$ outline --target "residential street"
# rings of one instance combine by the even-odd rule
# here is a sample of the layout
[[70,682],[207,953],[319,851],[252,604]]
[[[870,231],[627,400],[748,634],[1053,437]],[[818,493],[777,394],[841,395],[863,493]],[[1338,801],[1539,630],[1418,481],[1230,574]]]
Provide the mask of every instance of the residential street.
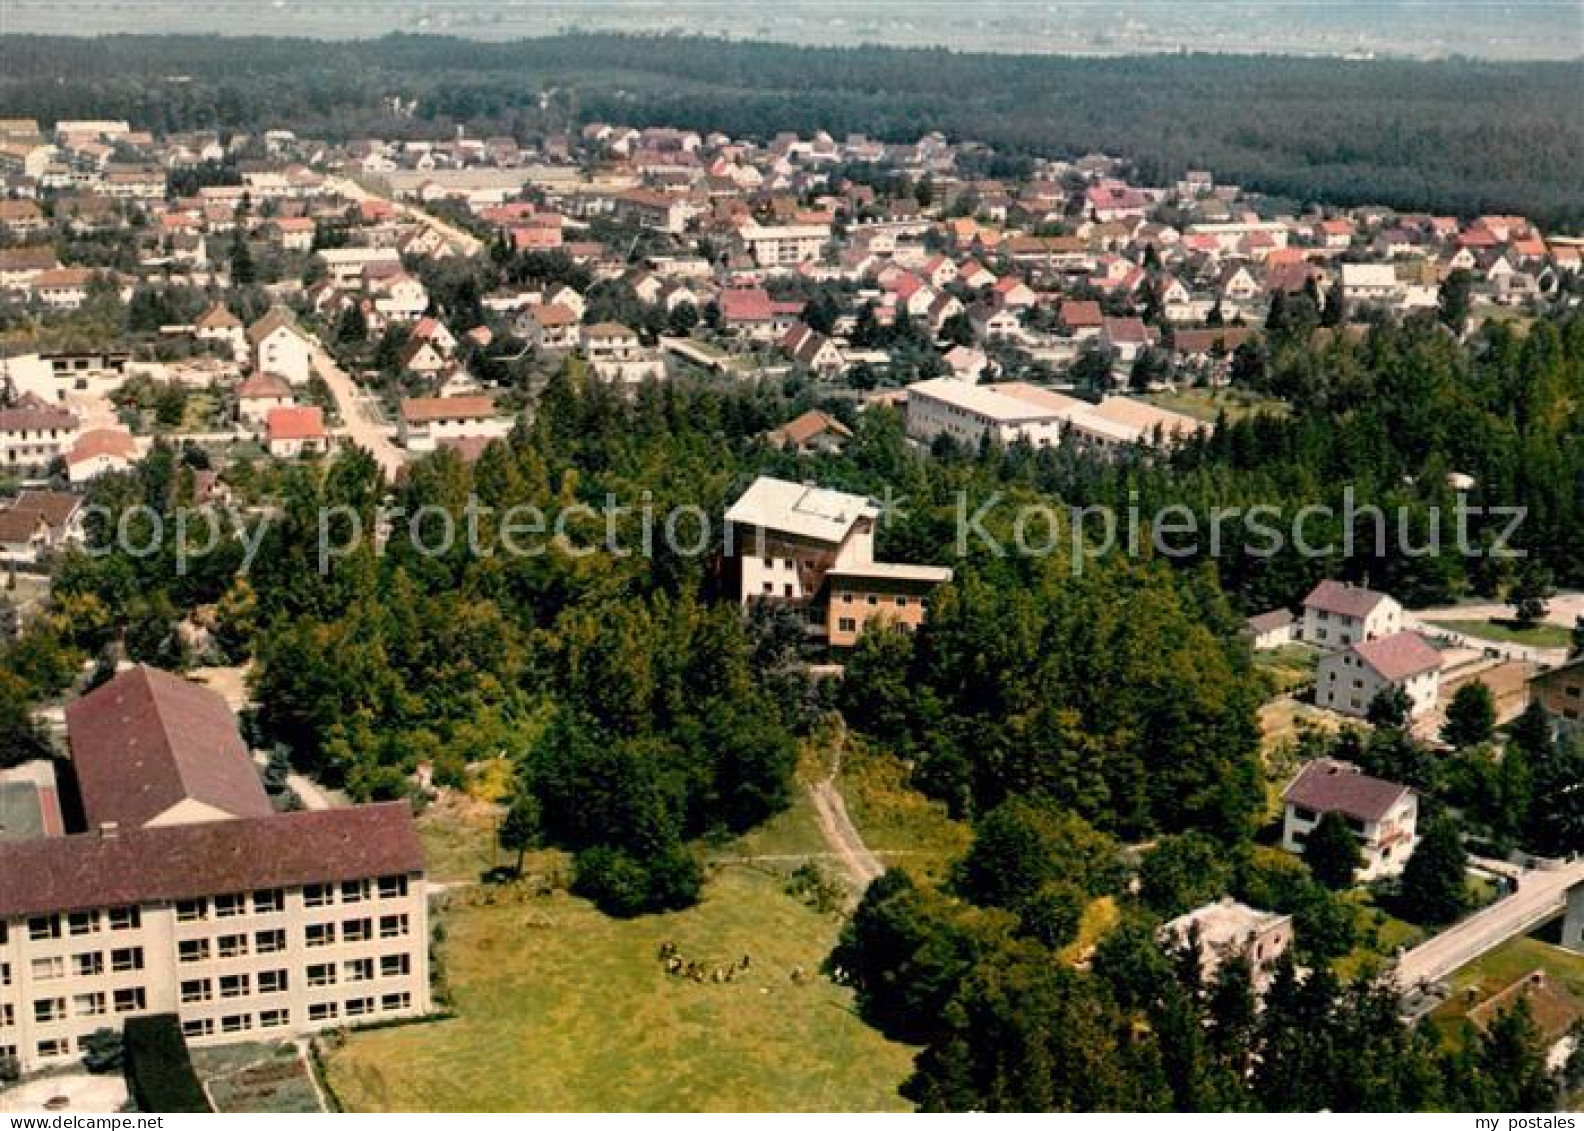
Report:
[[480,253],[484,247],[483,242],[471,234],[415,206],[372,192],[357,182],[345,177],[331,177],[326,179],[329,187],[347,198],[360,201],[371,199],[385,200],[406,216],[425,224],[441,234],[454,249],[464,256],[471,256]]
[[380,465],[387,479],[394,480],[399,470],[406,463],[406,453],[394,443],[392,426],[370,420],[366,399],[360,393],[352,377],[341,368],[317,339],[309,335],[314,367],[329,387],[336,400],[342,421],[339,431],[345,440],[370,452]]

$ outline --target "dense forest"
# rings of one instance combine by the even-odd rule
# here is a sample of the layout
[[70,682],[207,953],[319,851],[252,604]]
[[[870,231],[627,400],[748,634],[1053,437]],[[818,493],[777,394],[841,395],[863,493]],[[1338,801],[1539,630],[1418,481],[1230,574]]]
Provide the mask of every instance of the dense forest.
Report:
[[[123,656],[177,670],[197,662],[254,662],[250,742],[362,798],[419,795],[420,769],[441,785],[462,785],[473,766],[505,759],[514,780],[500,834],[508,849],[551,843],[574,853],[574,888],[618,916],[688,906],[702,891],[701,844],[753,827],[788,804],[797,749],[839,709],[856,742],[902,756],[917,787],[975,826],[975,842],[951,876],[932,885],[896,869],[872,885],[829,962],[874,1025],[923,1047],[905,1093],[925,1109],[1540,1109],[1555,1102],[1560,1081],[1544,1071],[1535,1023],[1520,1008],[1458,1044],[1399,1023],[1394,995],[1369,976],[1339,980],[1330,965],[1357,945],[1360,924],[1339,891],[1351,877],[1262,845],[1268,793],[1255,710],[1271,689],[1239,633],[1243,612],[1296,601],[1322,575],[1381,577],[1410,599],[1506,590],[1522,567],[1577,583],[1584,558],[1584,319],[1546,316],[1522,335],[1494,324],[1461,343],[1431,318],[1380,322],[1359,339],[1281,325],[1247,378],[1288,398],[1288,411],[1229,424],[1165,462],[1142,451],[1102,463],[1069,448],[910,446],[895,412],[828,402],[856,431],[841,455],[805,457],[771,447],[762,434],[821,399],[805,379],[729,383],[683,377],[624,395],[568,366],[552,376],[532,415],[470,465],[446,450],[415,462],[392,496],[364,452],[283,468],[228,468],[240,501],[275,504],[180,569],[173,539],[146,554],[152,524],[191,504],[202,452],[158,446],[135,470],[95,481],[90,546],[122,549],[67,554],[57,568],[50,605],[0,652],[0,749],[15,758],[49,748],[26,708],[108,674]],[[950,563],[955,571],[919,632],[866,632],[839,683],[810,679],[797,617],[741,610],[722,580],[718,526],[700,554],[643,542],[644,515],[691,505],[714,517],[760,472],[898,499],[878,535],[885,558]],[[982,539],[956,548],[961,499],[1073,505],[1181,502],[1194,513],[1259,501],[1289,516],[1352,485],[1362,502],[1404,508],[1419,530],[1446,503],[1448,468],[1468,468],[1480,501],[1530,507],[1519,541],[1536,566],[1388,548],[1383,556],[1245,554],[1234,534],[1223,556],[1113,553],[1083,562],[1064,541],[1042,554],[998,554]],[[1584,745],[1559,743],[1531,712],[1498,760],[1477,710],[1459,714],[1452,756],[1436,754],[1384,712],[1371,733],[1310,734],[1301,756],[1339,755],[1423,791],[1429,856],[1414,855],[1397,911],[1416,923],[1443,923],[1462,911],[1464,854],[1445,807],[1493,845],[1566,850],[1584,836]],[[1214,978],[1155,943],[1158,923],[1226,893],[1295,918],[1298,949],[1256,1010],[1247,966],[1228,962]],[[530,554],[499,553],[502,515],[521,504],[570,518],[566,537]],[[1089,903],[1106,898],[1122,913],[1085,970],[1062,961]],[[477,535],[432,554],[441,517]],[[1013,542],[1008,508],[984,520],[989,536]],[[628,507],[606,526],[607,499]]]
[[[1297,199],[1461,213],[1516,211],[1553,228],[1584,225],[1584,130],[1577,115],[1584,79],[1576,64],[1375,61],[1196,55],[1108,59],[1046,58],[878,48],[810,48],[687,37],[576,35],[500,44],[400,35],[358,42],[202,37],[0,38],[0,96],[10,113],[55,118],[116,116],[156,129],[289,127],[329,139],[448,132],[456,125],[525,136],[589,120],[713,129],[763,139],[785,130],[859,133],[905,143],[930,130],[1014,152],[1069,157],[1100,149],[1130,158],[1146,180],[1162,180],[1198,166],[1255,189]],[[414,118],[388,117],[384,100],[396,96],[418,102]]]
[[[505,752],[515,760],[550,837],[580,850],[617,846],[632,860],[675,853],[688,839],[750,827],[784,803],[795,742],[831,706],[842,706],[851,724],[915,761],[917,784],[971,818],[1017,795],[1048,795],[1102,830],[1126,838],[1196,829],[1234,844],[1251,833],[1262,801],[1254,711],[1265,691],[1237,634],[1244,614],[1296,602],[1321,577],[1369,578],[1412,604],[1476,593],[1499,598],[1530,573],[1542,589],[1584,578],[1584,319],[1541,320],[1524,337],[1496,324],[1461,344],[1428,319],[1386,323],[1318,350],[1276,334],[1263,378],[1290,398],[1290,412],[1228,424],[1166,463],[1143,454],[1102,462],[1071,449],[910,447],[893,412],[832,404],[857,429],[857,442],[839,457],[797,457],[768,447],[762,434],[819,399],[803,379],[732,385],[686,379],[644,387],[632,399],[565,368],[545,388],[532,419],[470,466],[444,452],[417,462],[396,492],[388,539],[319,561],[321,513],[352,514],[371,532],[384,491],[372,461],[360,451],[282,472],[227,471],[246,497],[275,499],[280,514],[253,519],[254,555],[238,576],[245,546],[230,540],[179,570],[170,538],[158,554],[68,555],[58,568],[52,606],[4,654],[13,702],[56,695],[86,659],[117,654],[176,668],[195,659],[180,622],[197,615],[219,660],[257,660],[255,740],[362,797],[399,795],[420,763],[456,783],[467,765]],[[893,559],[950,563],[957,572],[919,635],[871,634],[854,654],[840,698],[800,676],[797,621],[743,614],[721,594],[718,523],[705,553],[685,554],[655,537],[653,556],[630,552],[642,539],[640,502],[662,517],[684,505],[714,516],[759,472],[900,499],[881,531],[881,551]],[[1266,552],[1236,521],[1227,522],[1219,554],[1203,537],[1195,553],[1115,552],[1093,560],[1060,537],[1043,553],[1011,553],[1018,505],[1185,506],[1207,531],[1215,508],[1266,505],[1288,522],[1306,506],[1335,508],[1308,533],[1328,553]],[[555,514],[620,503],[612,547],[601,516],[574,521],[575,542],[528,555],[477,552],[460,536],[445,555],[426,554],[437,508],[489,549],[500,514],[520,504]],[[1464,555],[1454,545],[1426,554],[1426,532],[1452,509],[1447,470],[1474,475],[1473,502],[1529,509],[1513,540],[1523,559]],[[110,515],[93,533],[108,544],[123,512],[142,503],[167,519],[190,498],[195,454],[160,448],[136,472],[101,478],[91,493]],[[1341,526],[1343,485],[1392,516],[1385,546],[1363,537],[1350,555]],[[1469,521],[1476,552],[1509,523],[1501,515]],[[964,543],[962,516],[993,497],[1005,500]],[[472,497],[498,517],[467,518]]]

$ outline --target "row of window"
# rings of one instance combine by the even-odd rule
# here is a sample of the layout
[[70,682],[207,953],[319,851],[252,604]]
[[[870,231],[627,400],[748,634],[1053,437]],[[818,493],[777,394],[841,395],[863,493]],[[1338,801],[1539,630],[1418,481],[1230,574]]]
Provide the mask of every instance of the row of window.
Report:
[[[221,976],[217,979],[203,978],[182,981],[180,988],[180,999],[183,1004],[195,1004],[214,1000],[217,982],[220,999],[228,999],[250,996],[253,991],[255,976],[243,973]],[[284,993],[289,987],[287,970],[260,971],[256,976],[257,993],[262,995]]]
[[[278,913],[285,909],[285,893],[278,888],[248,893],[235,893],[177,901],[176,910],[177,922],[194,922],[237,917],[251,913],[256,915]],[[385,900],[403,898],[409,893],[407,876],[388,876],[373,881],[366,879],[303,886],[303,899],[306,907],[323,907],[339,903],[350,905],[369,901],[376,898]]]
[[[852,592],[843,591],[838,594],[838,600],[844,604],[853,604],[856,598]],[[893,599],[894,604],[900,608],[908,607],[910,600],[906,595],[896,595]],[[880,599],[874,594],[868,594],[863,598],[869,606],[877,606]],[[923,598],[918,598],[919,603],[923,604]]]
[[[182,963],[203,962],[211,958],[228,959],[246,957],[250,952],[258,954],[276,953],[286,948],[286,933],[283,928],[255,931],[251,939],[245,932],[214,937],[178,940],[178,961]],[[317,948],[334,945],[338,938],[345,943],[368,942],[376,937],[376,920],[370,917],[335,922],[308,924],[304,930],[304,942],[308,948]],[[409,915],[402,914],[380,916],[377,921],[377,937],[383,939],[406,937],[410,929]]]
[[[191,1018],[182,1023],[183,1035],[189,1039],[212,1037],[216,1034],[239,1034],[255,1029],[270,1029],[288,1026],[291,1022],[291,1010],[286,1008],[260,1010],[257,1015],[244,1013],[223,1016],[217,1020],[213,1018]],[[319,1023],[341,1019],[355,1019],[372,1015],[377,1012],[403,1012],[411,1009],[411,993],[400,992],[381,995],[377,998],[369,996],[348,999],[343,1002],[324,1002],[311,1004],[308,1008],[308,1022]]]
[[286,930],[278,928],[256,931],[251,938],[245,933],[221,935],[213,939],[203,938],[178,940],[178,961],[184,963],[205,961],[213,957],[224,959],[246,957],[250,952],[262,955],[280,952],[287,948]]
[[[221,1000],[250,996],[256,991],[260,996],[287,992],[290,984],[288,970],[259,971],[256,975],[243,973],[185,980],[180,984],[180,999],[183,1004],[196,1004],[214,1000],[217,992]],[[386,978],[406,976],[411,972],[411,958],[406,954],[380,956],[378,963],[372,957],[347,960],[339,968],[333,963],[308,965],[305,972],[307,986],[315,988],[337,985],[340,975],[350,984],[372,981],[377,977]]]
[[[106,954],[103,950],[72,954],[70,970],[74,977],[92,977],[104,974],[106,969]],[[67,973],[67,960],[65,956],[51,956],[31,960],[30,973],[33,981],[48,981],[65,977]],[[110,950],[108,968],[113,972],[128,972],[144,969],[144,956],[143,947],[127,947]],[[10,985],[9,966],[0,963],[0,985]]]
[[[26,920],[30,941],[44,941],[95,934],[103,930],[118,931],[135,930],[141,927],[140,908],[129,907],[34,916]],[[269,914],[284,911],[285,895],[279,888],[249,893],[239,893],[177,901],[176,916],[180,923],[237,917],[247,914]],[[385,899],[405,898],[408,893],[407,876],[389,876],[374,881],[358,880],[335,884],[308,885],[303,889],[305,905],[312,907],[361,903],[374,898]],[[8,942],[8,926],[0,921],[0,947]]]
[[[26,921],[30,941],[45,941],[70,936],[82,936],[97,933],[101,930],[122,931],[138,929],[142,924],[139,908],[132,906],[112,909],[106,912],[91,911],[33,916]],[[5,923],[0,923],[0,945],[5,945],[7,939]]]
[[[219,1019],[218,1032],[225,1034],[238,1034],[250,1031],[255,1027],[255,1016],[251,1014],[225,1015]],[[183,1021],[182,1026],[183,1035],[189,1039],[215,1036],[217,1026],[214,1018],[197,1018]],[[261,1029],[281,1028],[290,1024],[290,1010],[285,1008],[261,1010],[256,1016],[257,1027]]]
[[146,991],[139,986],[116,990],[109,994],[103,991],[73,995],[69,1002],[65,996],[36,999],[33,1003],[33,1015],[35,1023],[49,1023],[62,1021],[73,1015],[80,1017],[102,1016],[113,1010],[116,1015],[146,1010]]

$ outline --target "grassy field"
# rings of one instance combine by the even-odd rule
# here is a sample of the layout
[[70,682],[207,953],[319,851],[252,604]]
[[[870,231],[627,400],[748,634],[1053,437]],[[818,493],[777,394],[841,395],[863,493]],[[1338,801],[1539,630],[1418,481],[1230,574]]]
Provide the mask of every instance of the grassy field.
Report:
[[1355,889],[1343,897],[1355,906],[1357,927],[1360,941],[1353,951],[1337,960],[1333,965],[1336,974],[1345,980],[1355,977],[1371,966],[1378,969],[1401,948],[1410,948],[1423,940],[1427,932],[1406,921],[1391,915],[1377,906],[1371,893],[1365,889]]
[[1291,644],[1281,648],[1257,652],[1253,656],[1254,666],[1269,676],[1277,693],[1286,693],[1314,681],[1321,652],[1317,649],[1300,644]]
[[1261,413],[1286,416],[1290,408],[1284,401],[1243,390],[1197,388],[1191,387],[1171,391],[1148,394],[1144,399],[1163,408],[1200,419],[1214,422],[1223,412],[1231,422]]
[[869,847],[889,866],[903,866],[915,874],[940,878],[967,849],[972,836],[971,827],[949,817],[943,804],[929,799],[907,785],[907,767],[897,758],[853,745],[843,766],[839,784],[851,819]]
[[[783,878],[750,866],[727,866],[713,874],[700,905],[681,913],[618,922],[565,893],[521,899],[482,890],[453,893],[442,949],[456,1018],[356,1034],[326,1056],[328,1083],[347,1110],[412,1110],[892,1110],[906,1107],[896,1090],[909,1071],[914,1050],[888,1041],[854,1015],[851,994],[814,973],[837,937],[838,920],[815,912],[786,893]],[[667,974],[657,956],[662,943],[670,941],[686,959],[712,967],[750,957],[751,971],[729,984],[699,984]]]
[[1561,1036],[1573,1019],[1584,1016],[1584,957],[1531,937],[1521,937],[1509,941],[1453,974],[1453,996],[1431,1014],[1431,1021],[1455,1035],[1462,1032],[1462,1023],[1472,1010],[1534,971],[1544,971],[1549,981],[1548,994],[1543,1007],[1536,1009],[1536,1017],[1544,1035],[1553,1040]]
[[[479,800],[449,794],[418,821],[433,879],[456,884],[439,916],[445,932],[440,947],[454,1018],[355,1033],[326,1053],[327,1083],[347,1110],[906,1110],[897,1088],[910,1071],[914,1049],[888,1041],[856,1017],[851,993],[817,974],[839,933],[840,917],[788,892],[788,877],[809,859],[830,876],[837,874],[800,783],[822,772],[818,757],[808,755],[791,808],[752,833],[707,850],[711,874],[699,905],[682,912],[620,922],[561,890],[532,896],[529,884],[502,888],[476,886],[480,874],[505,861],[492,845],[497,810]],[[905,785],[905,768],[892,758],[857,751],[844,764],[841,782],[854,821],[882,858],[938,875],[967,843],[968,830]],[[750,971],[728,983],[697,983],[666,974],[657,953],[667,941],[709,970],[749,957]],[[559,884],[568,867],[560,853],[533,854],[524,873]]]
[[1437,627],[1498,643],[1509,643],[1538,648],[1567,648],[1571,640],[1570,630],[1561,626],[1545,623],[1522,627],[1509,620],[1501,619],[1471,620],[1442,619],[1429,622]]

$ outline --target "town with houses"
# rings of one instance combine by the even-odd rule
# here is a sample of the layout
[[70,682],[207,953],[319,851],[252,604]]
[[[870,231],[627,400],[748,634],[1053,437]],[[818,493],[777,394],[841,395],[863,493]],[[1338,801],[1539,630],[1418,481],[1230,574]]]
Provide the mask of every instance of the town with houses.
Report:
[[[1309,205],[1263,197],[1202,169],[1156,185],[1108,155],[1030,160],[1015,177],[991,175],[986,147],[932,133],[906,145],[822,133],[758,139],[602,122],[546,136],[328,142],[284,130],[157,134],[121,121],[50,121],[0,117],[0,473],[0,551],[13,595],[47,589],[53,564],[86,538],[87,493],[161,448],[195,451],[194,504],[260,508],[259,476],[365,449],[393,488],[439,451],[471,464],[530,420],[545,385],[566,372],[630,398],[667,381],[792,382],[818,405],[765,429],[763,444],[798,459],[804,479],[761,475],[737,491],[721,518],[731,534],[725,586],[733,602],[793,609],[824,670],[838,670],[876,627],[920,628],[957,563],[890,561],[877,545],[882,502],[823,482],[821,461],[841,456],[871,414],[896,414],[908,446],[921,453],[1053,447],[1084,461],[1157,460],[1224,427],[1234,397],[1260,404],[1269,327],[1305,307],[1328,334],[1362,336],[1373,318],[1452,312],[1450,334],[1577,303],[1584,243],[1512,215],[1451,216]],[[193,1052],[409,1021],[434,1011],[429,879],[415,817],[406,803],[272,805],[239,697],[149,664],[125,664],[50,720],[67,759],[27,761],[0,772],[0,1059],[10,1079],[47,1080],[95,1054],[97,1033],[147,1015],[173,1015]],[[1436,747],[1470,687],[1485,688],[1500,725],[1537,711],[1563,736],[1584,728],[1584,656],[1557,643],[1514,644],[1357,582],[1333,579],[1249,618],[1243,634],[1254,657],[1298,657],[1308,686],[1282,700],[1321,733],[1394,721]],[[1563,854],[1495,858],[1471,857],[1492,901],[1392,954],[1406,1016],[1421,1017],[1447,1002],[1456,972],[1500,944],[1554,921],[1554,948],[1584,956],[1584,864]],[[1353,884],[1393,880],[1426,839],[1418,789],[1331,755],[1291,765],[1279,790],[1279,851],[1301,858],[1338,823],[1358,842]],[[1199,950],[1206,980],[1234,955],[1248,961],[1261,993],[1303,929],[1292,914],[1225,896],[1172,917],[1158,937]],[[1554,986],[1523,968],[1547,1017],[1548,1054],[1561,1065],[1575,1040],[1555,1012],[1584,1017],[1584,985]],[[1563,593],[1544,614],[1565,633],[1584,601]]]

